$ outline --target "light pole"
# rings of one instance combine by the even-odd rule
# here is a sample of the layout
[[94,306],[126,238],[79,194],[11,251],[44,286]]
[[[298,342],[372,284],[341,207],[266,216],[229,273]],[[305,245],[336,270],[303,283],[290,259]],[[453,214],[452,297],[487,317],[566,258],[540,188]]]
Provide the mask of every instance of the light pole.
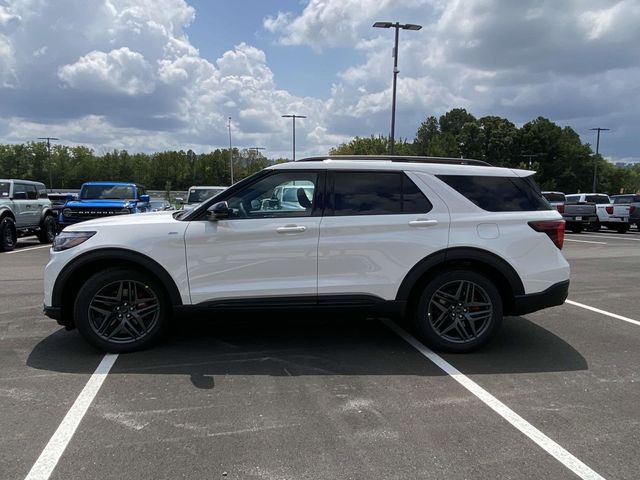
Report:
[[229,143],[229,155],[230,169],[231,185],[235,184],[234,183],[233,162],[232,150],[231,133],[231,117],[228,117],[228,121]]
[[524,157],[528,159],[528,168],[531,169],[532,167],[532,158],[534,158],[543,155],[540,153],[537,153],[533,154],[520,154],[521,157]]
[[375,22],[372,27],[379,28],[395,28],[395,42],[393,52],[394,61],[393,78],[392,103],[391,135],[390,144],[390,154],[394,155],[395,131],[396,94],[397,75],[399,71],[397,67],[398,63],[398,52],[399,30],[401,29],[419,31],[422,27],[421,25],[413,24],[401,24],[398,22],[393,23],[391,22]]
[[38,137],[38,139],[47,141],[48,160],[49,162],[49,188],[51,191],[53,187],[52,180],[52,165],[51,150],[51,146],[50,142],[53,141],[58,141],[59,139],[60,138],[52,137]]
[[255,151],[256,156],[258,156],[260,150],[265,150],[265,147],[250,147],[249,150],[251,150]]
[[597,136],[596,151],[594,159],[594,166],[593,185],[592,192],[596,194],[597,166],[597,159],[599,152],[600,131],[608,131],[611,129],[598,127],[596,128],[592,128],[589,130],[596,131],[597,131]]
[[292,121],[293,129],[293,157],[292,159],[295,163],[295,150],[296,152],[295,145],[296,145],[295,140],[296,136],[295,132],[296,118],[307,118],[306,116],[293,114],[285,114],[287,115],[282,115],[283,118],[292,118],[293,122]]

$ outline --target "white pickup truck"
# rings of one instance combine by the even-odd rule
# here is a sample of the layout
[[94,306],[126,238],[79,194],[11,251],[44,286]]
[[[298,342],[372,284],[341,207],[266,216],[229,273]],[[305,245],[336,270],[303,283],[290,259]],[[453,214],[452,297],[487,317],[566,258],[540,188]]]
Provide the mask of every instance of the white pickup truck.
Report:
[[603,227],[615,230],[619,233],[625,233],[630,229],[629,214],[629,205],[619,204],[614,205],[608,195],[595,193],[576,194],[566,195],[566,204],[595,203],[598,218],[596,222],[590,225],[589,230],[598,231]]

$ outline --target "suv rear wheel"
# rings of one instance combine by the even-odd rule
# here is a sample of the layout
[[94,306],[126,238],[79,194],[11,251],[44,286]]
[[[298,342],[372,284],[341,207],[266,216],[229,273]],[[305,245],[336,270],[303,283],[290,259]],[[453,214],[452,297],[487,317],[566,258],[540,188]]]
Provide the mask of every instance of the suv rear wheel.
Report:
[[441,350],[456,352],[467,352],[479,347],[489,340],[501,324],[503,312],[500,294],[494,284],[484,276],[475,272],[466,270],[454,270],[437,275],[427,283],[419,298],[414,319],[416,329],[429,345]]
[[16,230],[15,223],[13,219],[9,217],[5,217],[0,220],[0,251],[9,251],[14,250],[17,242],[17,235]]
[[37,237],[40,242],[44,244],[52,243],[56,234],[56,227],[57,229],[55,218],[51,215],[46,215],[42,221],[40,229],[37,233]]
[[79,331],[86,340],[98,348],[107,352],[120,353],[136,351],[150,346],[160,338],[166,329],[169,317],[169,307],[164,290],[157,280],[147,274],[125,268],[114,268],[101,271],[92,276],[82,287],[78,293],[74,308],[75,323]]

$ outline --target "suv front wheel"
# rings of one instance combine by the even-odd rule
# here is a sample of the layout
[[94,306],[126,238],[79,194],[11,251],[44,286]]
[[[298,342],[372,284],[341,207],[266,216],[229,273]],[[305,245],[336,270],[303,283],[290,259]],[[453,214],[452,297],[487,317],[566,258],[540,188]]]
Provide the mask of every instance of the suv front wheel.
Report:
[[101,271],[93,275],[79,290],[74,309],[75,324],[82,336],[91,344],[104,351],[115,353],[131,352],[146,348],[154,343],[163,335],[169,321],[169,307],[164,290],[157,280],[147,274],[126,268],[114,268]]
[[481,274],[466,270],[454,270],[438,274],[426,284],[420,296],[415,310],[414,324],[419,333],[427,343],[437,349],[454,352],[466,352],[478,348],[490,339],[500,326],[503,314],[501,297],[493,282]]

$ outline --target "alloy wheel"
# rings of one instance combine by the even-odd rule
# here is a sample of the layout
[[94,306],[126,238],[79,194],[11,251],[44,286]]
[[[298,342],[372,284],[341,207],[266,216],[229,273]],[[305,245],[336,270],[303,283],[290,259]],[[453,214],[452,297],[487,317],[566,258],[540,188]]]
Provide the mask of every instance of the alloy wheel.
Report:
[[149,334],[157,324],[160,314],[160,302],[155,292],[147,285],[141,282],[132,280],[124,280],[111,283],[102,288],[94,295],[89,304],[88,313],[90,327],[98,336],[109,342],[123,344],[135,342]]
[[476,283],[466,280],[447,282],[433,294],[429,302],[427,313],[428,319],[433,329],[441,338],[454,343],[466,343],[476,340],[489,327],[493,313],[493,305],[489,296],[485,290]]

